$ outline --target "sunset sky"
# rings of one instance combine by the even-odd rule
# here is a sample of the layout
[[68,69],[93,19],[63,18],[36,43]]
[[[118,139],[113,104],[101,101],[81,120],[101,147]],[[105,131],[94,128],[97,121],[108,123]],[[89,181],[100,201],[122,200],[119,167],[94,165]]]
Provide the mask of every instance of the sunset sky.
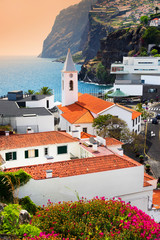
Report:
[[71,5],[78,3],[81,0],[0,0],[0,55],[37,55],[41,54],[43,42],[51,30],[56,16],[59,14],[60,10],[64,9]]

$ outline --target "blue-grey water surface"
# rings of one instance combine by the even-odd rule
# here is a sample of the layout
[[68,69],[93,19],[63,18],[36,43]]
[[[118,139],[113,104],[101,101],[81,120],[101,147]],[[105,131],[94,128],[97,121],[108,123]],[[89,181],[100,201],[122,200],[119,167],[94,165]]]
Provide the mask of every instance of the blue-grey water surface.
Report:
[[[30,89],[37,91],[39,91],[41,87],[46,86],[54,90],[55,96],[55,101],[61,101],[61,71],[63,68],[63,63],[53,62],[52,59],[48,59],[33,57],[16,57],[0,56],[0,96],[7,95],[7,91],[20,90],[27,91]],[[94,84],[79,82],[78,85],[79,92],[84,93],[90,93],[101,92],[99,91],[109,88],[105,86],[101,86]],[[80,71],[81,66],[76,64],[76,70]]]

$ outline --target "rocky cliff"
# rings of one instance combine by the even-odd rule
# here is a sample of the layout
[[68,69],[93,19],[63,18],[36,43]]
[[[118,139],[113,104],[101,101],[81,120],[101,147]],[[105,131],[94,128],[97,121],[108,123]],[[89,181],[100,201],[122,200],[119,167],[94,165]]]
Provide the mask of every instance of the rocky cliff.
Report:
[[[142,40],[141,38],[144,32],[145,28],[143,27],[138,27],[136,28],[127,28],[115,31],[111,33],[104,39],[100,41],[100,49],[97,54],[96,58],[93,59],[87,62],[83,65],[79,74],[79,79],[84,81],[91,82],[96,82],[100,84],[108,84],[114,81],[114,76],[109,75],[111,63],[112,64],[116,61],[121,61],[123,60],[123,56],[133,55],[138,53],[142,45]],[[106,74],[103,78],[99,79],[97,79],[97,69],[103,66],[106,72]]]
[[83,39],[86,40],[88,32],[85,33],[84,31],[88,22],[88,13],[91,8],[91,4],[92,4],[97,0],[82,0],[80,3],[63,10],[60,13],[56,18],[54,25],[50,33],[44,42],[41,57],[45,57],[54,58],[65,56],[67,52],[67,49],[70,48],[72,53],[72,54],[80,50],[80,41],[83,46],[83,41],[81,41],[81,37],[83,33]]
[[83,0],[78,4],[70,7],[60,12],[56,19],[53,27],[51,32],[48,36],[44,42],[43,46],[42,57],[51,57],[58,58],[66,55],[67,49],[70,46],[72,54],[78,51],[82,51],[83,58],[87,61],[95,56],[100,47],[100,39],[106,37],[110,32],[127,27],[134,27],[139,24],[139,20],[142,15],[150,14],[154,12],[155,6],[153,2],[154,1],[146,0],[144,8],[144,0]]

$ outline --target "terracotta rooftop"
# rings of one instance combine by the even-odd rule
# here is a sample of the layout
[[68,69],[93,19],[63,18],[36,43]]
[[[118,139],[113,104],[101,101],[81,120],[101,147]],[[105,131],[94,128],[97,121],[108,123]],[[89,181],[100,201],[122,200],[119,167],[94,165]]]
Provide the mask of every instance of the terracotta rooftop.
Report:
[[24,134],[15,134],[7,136],[1,136],[0,139],[0,150],[12,149],[21,148],[31,147],[36,146],[52,144],[66,143],[70,142],[74,142],[78,141],[70,135],[64,132],[54,131],[51,131],[47,132],[34,133]]
[[153,190],[153,201],[152,202],[154,207],[158,209],[160,209],[160,189],[155,189],[157,190]]
[[82,132],[81,133],[81,139],[82,139],[93,137],[97,137],[94,135],[92,135],[88,133]]
[[116,104],[116,105],[129,111],[132,112],[132,120],[136,119],[137,117],[141,115],[141,113],[133,109],[123,106],[119,104]]
[[101,99],[86,93],[84,94],[80,96],[79,95],[78,102],[75,103],[90,111],[96,114],[97,114],[114,105],[114,103],[107,101],[105,101]]
[[17,171],[20,169],[22,169],[31,175],[33,179],[37,180],[40,179],[45,179],[46,177],[46,170],[52,170],[53,172],[53,177],[66,177],[85,174],[107,171],[108,171],[133,167],[139,166],[142,165],[133,160],[129,158],[126,158],[126,156],[121,157],[121,156],[114,154],[105,156],[98,157],[95,157],[71,160],[52,163],[50,163],[35,165],[23,167],[11,168],[4,171],[13,171],[11,172]]
[[94,118],[93,117],[91,113],[86,109],[80,106],[75,103],[67,106],[62,107],[62,105],[59,105],[58,107],[63,113],[60,115],[63,117],[69,122],[72,124],[75,123],[75,124],[82,123],[92,123]]
[[105,137],[106,141],[106,145],[122,145],[123,143],[114,138],[107,137],[106,139]]

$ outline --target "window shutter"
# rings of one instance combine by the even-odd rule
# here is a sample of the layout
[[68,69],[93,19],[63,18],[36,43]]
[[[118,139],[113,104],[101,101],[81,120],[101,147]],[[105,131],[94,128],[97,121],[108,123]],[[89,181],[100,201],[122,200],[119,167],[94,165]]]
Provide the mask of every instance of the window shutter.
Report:
[[58,154],[63,154],[67,153],[67,146],[59,146],[58,149]]
[[38,157],[38,149],[35,149],[35,157]]
[[16,160],[17,158],[17,153],[15,152],[13,152],[13,160]]
[[9,153],[4,154],[6,155],[6,161],[7,161],[11,160],[9,158]]
[[28,151],[25,151],[25,158],[28,158]]

